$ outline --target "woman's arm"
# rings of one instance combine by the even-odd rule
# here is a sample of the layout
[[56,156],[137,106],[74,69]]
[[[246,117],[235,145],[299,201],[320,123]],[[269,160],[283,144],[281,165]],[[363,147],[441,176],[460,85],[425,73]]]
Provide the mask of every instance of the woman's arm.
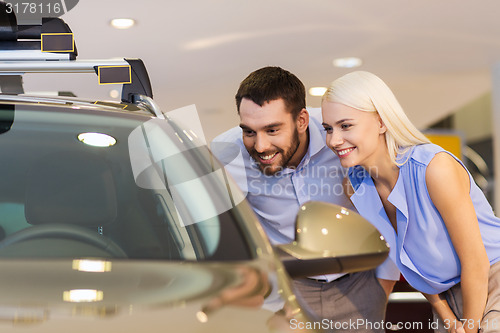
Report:
[[463,298],[463,316],[465,332],[477,332],[486,304],[488,285],[489,262],[480,232],[476,214],[470,195],[470,180],[467,172],[452,156],[446,153],[438,153],[428,165],[426,173],[426,183],[430,197],[443,219],[452,242],[461,264],[461,287]]

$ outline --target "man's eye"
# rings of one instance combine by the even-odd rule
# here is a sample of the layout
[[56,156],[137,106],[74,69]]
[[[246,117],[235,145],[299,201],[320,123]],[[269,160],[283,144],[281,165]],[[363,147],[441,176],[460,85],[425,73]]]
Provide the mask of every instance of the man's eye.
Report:
[[251,130],[243,130],[244,135],[249,136],[253,135],[255,132]]
[[274,129],[269,129],[267,132],[271,134],[273,134],[277,133],[278,130]]

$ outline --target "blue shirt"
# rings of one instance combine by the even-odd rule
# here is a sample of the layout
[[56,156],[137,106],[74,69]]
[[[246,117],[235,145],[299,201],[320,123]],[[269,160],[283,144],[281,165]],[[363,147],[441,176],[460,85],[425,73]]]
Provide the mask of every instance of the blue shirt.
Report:
[[[247,198],[268,236],[273,244],[289,243],[295,239],[295,219],[301,205],[311,200],[328,202],[352,209],[352,204],[343,193],[342,181],[347,172],[340,164],[338,157],[326,146],[326,135],[321,124],[321,114],[319,109],[309,110],[310,115],[309,126],[309,145],[306,153],[296,169],[285,168],[277,174],[272,176],[266,175],[260,171],[257,164],[250,156],[243,143],[241,128],[236,127],[216,137],[212,142],[211,148],[214,154],[225,166]],[[237,163],[231,163],[239,153],[243,158],[244,166]],[[232,143],[233,145],[221,145],[221,143]],[[399,271],[394,278],[393,279],[399,278]],[[379,275],[381,277],[388,278],[387,276]]]
[[[388,218],[372,179],[366,170],[358,166],[349,169],[349,179],[355,191],[351,199],[360,214],[372,222],[384,236],[391,247],[390,258],[398,267],[405,278],[415,289],[430,294],[435,294],[445,291],[460,281],[461,266],[459,259],[440,214],[432,202],[428,193],[425,178],[426,168],[434,156],[440,152],[446,152],[443,148],[433,144],[423,144],[414,147],[403,156],[398,156],[398,160],[409,158],[400,168],[398,180],[387,200],[397,208],[397,234]],[[495,216],[483,193],[475,183],[469,172],[470,186],[470,196],[476,212],[483,241],[491,264],[497,262],[500,258],[500,219]],[[447,152],[452,156],[463,165],[459,159]]]

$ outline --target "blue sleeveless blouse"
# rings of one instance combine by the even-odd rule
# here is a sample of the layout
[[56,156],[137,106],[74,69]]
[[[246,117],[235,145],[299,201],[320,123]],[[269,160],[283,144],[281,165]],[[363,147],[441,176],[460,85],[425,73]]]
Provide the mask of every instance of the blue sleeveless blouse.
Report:
[[[356,193],[350,199],[360,214],[369,220],[382,234],[391,247],[389,257],[397,266],[405,278],[415,289],[428,294],[437,294],[449,289],[460,281],[461,265],[442,218],[429,196],[425,179],[426,168],[434,156],[440,152],[447,152],[463,165],[460,160],[439,146],[432,144],[423,144],[412,147],[404,156],[398,156],[398,160],[402,158],[408,161],[400,167],[398,180],[388,199],[397,209],[397,234],[388,218],[372,179],[366,170],[360,166],[350,168],[348,177]],[[491,264],[500,260],[500,219],[495,216],[483,193],[475,183],[469,172],[470,186],[470,195],[476,212],[483,241]]]

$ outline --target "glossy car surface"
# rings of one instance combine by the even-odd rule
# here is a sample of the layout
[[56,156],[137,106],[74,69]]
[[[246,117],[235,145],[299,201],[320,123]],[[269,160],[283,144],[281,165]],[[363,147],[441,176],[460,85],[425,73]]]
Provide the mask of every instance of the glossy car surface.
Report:
[[[236,332],[297,331],[316,321],[299,302],[290,287],[290,279],[245,200],[228,200],[228,188],[234,186],[205,146],[196,142],[193,133],[168,119],[160,119],[148,113],[144,106],[80,101],[68,98],[63,99],[0,95],[0,240],[0,332],[135,332],[146,329],[150,332],[180,331],[189,332]],[[379,234],[367,223],[374,247],[355,248],[342,252],[341,257],[351,263],[360,252],[360,264],[346,267],[357,270],[375,265],[387,256],[387,249]],[[98,133],[111,140],[104,144],[90,141],[86,133]],[[305,209],[333,216],[324,205]],[[367,262],[366,255],[379,258]],[[341,270],[341,263],[329,270]],[[312,223],[324,223],[316,218]]]

